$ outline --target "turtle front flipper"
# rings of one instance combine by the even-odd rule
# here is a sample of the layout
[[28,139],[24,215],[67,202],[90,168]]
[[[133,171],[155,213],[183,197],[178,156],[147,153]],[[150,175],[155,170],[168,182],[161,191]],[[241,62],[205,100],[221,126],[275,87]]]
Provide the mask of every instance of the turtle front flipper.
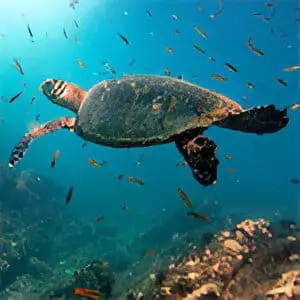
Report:
[[204,186],[208,186],[214,184],[217,179],[217,168],[219,161],[216,156],[216,150],[217,146],[213,141],[206,137],[202,135],[190,133],[184,133],[177,138],[175,142],[178,149],[192,170],[194,176],[197,181]]
[[32,141],[44,135],[49,134],[60,129],[65,128],[69,129],[70,131],[74,131],[74,128],[76,119],[72,117],[63,117],[56,120],[51,121],[39,126],[28,133],[21,139],[12,152],[9,162],[9,167],[12,168],[17,165],[17,164],[24,156]]
[[273,133],[278,131],[285,127],[288,123],[289,119],[287,115],[287,108],[279,110],[273,105],[267,105],[265,106],[260,106],[248,109],[238,114],[231,115],[223,120],[213,123],[217,126],[234,130],[238,130],[243,132],[254,133],[259,135],[267,133]]

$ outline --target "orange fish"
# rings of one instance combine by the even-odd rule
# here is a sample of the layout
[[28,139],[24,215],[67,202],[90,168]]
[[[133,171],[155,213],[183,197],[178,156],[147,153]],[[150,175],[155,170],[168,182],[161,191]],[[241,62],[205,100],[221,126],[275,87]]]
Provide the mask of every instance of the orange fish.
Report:
[[290,109],[295,110],[300,108],[300,104],[298,103],[296,103],[292,105],[291,104]]
[[22,75],[24,75],[23,69],[22,68],[20,64],[16,58],[14,58],[15,66],[18,72]]
[[211,77],[215,79],[223,82],[228,81],[228,79],[227,78],[217,74],[212,74]]
[[247,44],[248,48],[257,55],[259,56],[263,56],[264,54],[262,51],[253,46],[251,38],[249,38]]
[[85,64],[80,60],[78,58],[77,62],[78,64],[81,68],[85,68]]
[[88,159],[88,162],[93,166],[97,168],[100,168],[102,166],[100,164],[93,159]]
[[145,184],[142,180],[137,178],[133,176],[129,176],[127,177],[129,181],[136,183],[139,185],[143,186]]
[[180,196],[187,206],[187,207],[192,208],[193,206],[189,198],[188,197],[181,188],[178,188],[177,191]]
[[169,53],[172,54],[174,53],[173,49],[170,47],[168,47],[166,48]]
[[285,72],[289,72],[297,70],[300,70],[300,65],[295,65],[297,66],[293,66],[287,67],[283,69]]
[[198,27],[196,26],[194,26],[194,30],[198,33],[205,39],[207,39],[207,34],[202,30]]
[[91,299],[95,300],[99,300],[103,299],[103,294],[100,292],[96,290],[86,289],[79,288],[75,288],[74,290],[74,294],[77,295],[78,295]]
[[230,168],[229,171],[230,174],[234,173],[235,169],[234,171],[234,168]]
[[59,150],[56,150],[52,161],[51,164],[51,168],[54,168],[57,160],[59,156],[60,152]]

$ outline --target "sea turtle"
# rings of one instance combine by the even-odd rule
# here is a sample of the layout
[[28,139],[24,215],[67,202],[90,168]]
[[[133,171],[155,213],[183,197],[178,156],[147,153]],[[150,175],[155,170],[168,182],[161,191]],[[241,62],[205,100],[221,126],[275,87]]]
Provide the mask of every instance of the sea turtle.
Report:
[[41,84],[40,89],[49,100],[76,113],[77,117],[63,117],[46,123],[28,132],[16,146],[11,155],[9,166],[14,167],[23,157],[31,142],[39,137],[63,128],[73,131],[85,140],[98,144],[118,148],[143,147],[174,142],[191,169],[195,178],[200,184],[207,186],[216,182],[219,161],[216,156],[216,144],[202,133],[210,126],[213,125],[234,130],[257,134],[272,133],[280,130],[288,124],[287,109],[277,110],[274,105],[259,106],[245,110],[238,104],[225,96],[185,81],[165,76],[149,75],[129,75],[118,79],[106,80],[99,83],[86,92],[75,84],[55,79],[48,79]]

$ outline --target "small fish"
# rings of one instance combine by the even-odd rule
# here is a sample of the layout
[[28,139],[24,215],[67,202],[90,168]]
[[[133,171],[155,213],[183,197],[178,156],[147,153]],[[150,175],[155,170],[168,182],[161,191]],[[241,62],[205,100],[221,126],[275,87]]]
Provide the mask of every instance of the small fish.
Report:
[[300,65],[297,65],[293,66],[287,67],[283,69],[285,72],[289,72],[297,70],[300,70]]
[[183,190],[180,188],[178,188],[177,191],[181,198],[185,203],[188,206],[186,207],[192,208],[193,206],[190,200]]
[[300,108],[300,103],[296,103],[292,105],[291,104],[290,109],[295,110]]
[[139,157],[137,161],[135,162],[137,166],[140,166],[143,160],[145,153],[142,153]]
[[236,171],[235,170],[234,168],[229,168],[229,173],[232,174]]
[[179,80],[183,80],[183,75],[178,75],[177,79]]
[[167,66],[164,70],[164,74],[167,76],[170,76],[171,74],[170,70]]
[[31,100],[30,105],[34,104],[36,98],[35,97],[34,95]]
[[79,4],[78,0],[71,0],[69,4],[70,7],[75,10],[75,9],[78,5]]
[[76,44],[79,44],[80,42],[80,40],[78,36],[74,36],[74,40]]
[[18,58],[14,58],[14,60],[15,66],[18,72],[22,75],[24,75],[23,69],[22,68],[20,64],[17,59]]
[[247,45],[250,50],[259,56],[264,56],[264,53],[260,50],[253,46],[251,38],[248,38]]
[[12,103],[13,102],[23,94],[22,90],[21,92],[17,93],[16,95],[9,99],[8,103]]
[[227,68],[231,71],[233,72],[237,72],[238,71],[235,67],[228,63],[224,63]]
[[122,208],[122,210],[126,211],[130,210],[129,209],[128,205],[123,205]]
[[118,180],[122,180],[124,176],[124,174],[119,174],[117,177]]
[[210,55],[209,59],[211,62],[215,62],[215,58],[211,56]]
[[142,180],[137,178],[133,176],[129,176],[127,177],[129,181],[136,183],[141,186],[143,186],[145,184]]
[[40,114],[37,114],[35,120],[38,122],[40,119]]
[[180,33],[180,30],[176,30],[174,31],[175,35],[178,35],[176,36],[180,35],[181,31]]
[[104,220],[105,218],[105,216],[101,215],[103,216],[99,216],[95,218],[94,222],[97,223],[98,223]]
[[117,34],[118,34],[120,38],[124,41],[126,45],[129,45],[129,42],[127,38],[123,35],[118,32]]
[[286,82],[279,78],[275,78],[276,81],[280,84],[286,87],[289,85],[286,83]]
[[82,144],[82,148],[85,148],[88,144],[89,143],[85,142]]
[[93,159],[88,159],[88,162],[93,166],[97,168],[100,168],[101,166],[102,165]]
[[197,51],[202,54],[205,54],[205,51],[196,44],[193,44],[193,48]]
[[219,15],[222,13],[223,9],[223,4],[222,0],[219,0],[218,3],[218,11],[212,14],[209,15],[210,19],[214,19]]
[[244,101],[248,101],[248,96],[244,95],[243,98]]
[[293,178],[295,179],[290,179],[290,182],[294,184],[300,184],[300,180],[298,179],[297,179]]
[[225,77],[217,74],[212,74],[211,77],[215,79],[223,82],[227,81],[229,80]]
[[168,47],[166,48],[169,53],[172,54],[174,53],[173,49],[170,47]]
[[202,220],[202,221],[206,222],[210,222],[210,218],[199,213],[195,212],[188,212],[187,215],[196,219]]
[[147,258],[154,255],[156,252],[155,250],[150,250],[146,251],[143,255],[143,258]]
[[188,164],[184,161],[182,162],[178,162],[177,161],[176,166],[180,167],[185,166]]
[[129,63],[129,67],[130,66],[134,65],[136,61],[134,60],[133,60]]
[[78,23],[75,19],[74,22],[74,23],[77,28],[79,28],[79,24]]
[[252,82],[247,82],[247,87],[250,89],[254,89],[255,88],[254,84],[250,83]]
[[196,26],[194,26],[194,30],[198,33],[205,39],[207,39],[207,34],[202,30],[198,27]]
[[70,187],[70,188],[67,194],[65,202],[66,202],[67,205],[70,201],[71,201],[73,193],[73,187]]
[[269,3],[266,3],[265,7],[268,8],[274,7],[272,6],[275,5],[271,2],[267,2]]
[[54,168],[56,164],[56,162],[59,156],[60,152],[59,150],[56,150],[54,154],[53,159],[51,163],[51,168]]
[[178,20],[179,19],[178,15],[174,14],[172,14],[171,17],[173,20]]
[[231,160],[232,156],[230,154],[226,154],[225,157],[227,160]]
[[104,67],[110,72],[110,73],[115,75],[116,73],[116,72],[108,62],[103,62]]
[[153,16],[151,12],[152,11],[146,10],[147,15],[150,17],[152,17]]
[[64,36],[67,40],[68,38],[68,36],[66,31],[64,27],[63,30]]
[[27,25],[27,29],[29,34],[31,38],[33,38],[33,34],[31,29],[28,23]]
[[102,293],[96,290],[87,289],[79,288],[75,288],[74,290],[74,294],[76,295],[83,296],[83,297],[95,300],[100,300],[104,299]]
[[84,62],[79,59],[77,61],[78,64],[81,68],[85,68],[85,66]]

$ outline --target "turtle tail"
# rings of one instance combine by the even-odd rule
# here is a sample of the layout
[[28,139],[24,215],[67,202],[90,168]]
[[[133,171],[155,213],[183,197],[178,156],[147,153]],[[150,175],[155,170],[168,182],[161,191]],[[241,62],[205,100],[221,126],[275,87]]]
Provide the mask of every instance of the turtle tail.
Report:
[[282,109],[278,109],[273,105],[268,105],[264,106],[259,106],[245,110],[238,114],[230,115],[223,120],[213,123],[220,127],[227,128],[232,130],[236,130],[249,133],[255,133],[259,135],[269,133],[273,133],[279,131],[285,127],[286,127],[289,122],[289,119],[287,115],[287,108]]
[[15,147],[11,155],[9,162],[9,167],[11,168],[15,167],[18,163],[24,156],[30,145],[33,139],[31,135],[30,134],[26,134],[19,142]]

